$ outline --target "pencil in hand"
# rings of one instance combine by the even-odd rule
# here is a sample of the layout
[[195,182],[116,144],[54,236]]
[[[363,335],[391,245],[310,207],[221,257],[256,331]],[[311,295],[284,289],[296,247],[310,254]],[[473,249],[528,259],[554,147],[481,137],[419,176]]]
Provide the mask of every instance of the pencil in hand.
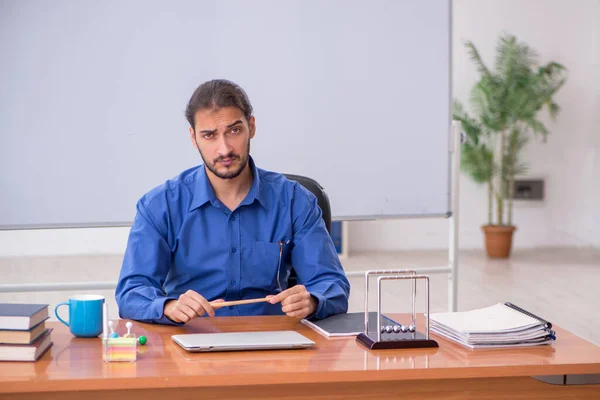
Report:
[[211,302],[210,305],[214,308],[212,309],[217,309],[229,306],[233,306],[247,304],[259,303],[264,302],[268,302],[268,298],[259,298],[255,299],[251,299],[234,301],[216,302]]

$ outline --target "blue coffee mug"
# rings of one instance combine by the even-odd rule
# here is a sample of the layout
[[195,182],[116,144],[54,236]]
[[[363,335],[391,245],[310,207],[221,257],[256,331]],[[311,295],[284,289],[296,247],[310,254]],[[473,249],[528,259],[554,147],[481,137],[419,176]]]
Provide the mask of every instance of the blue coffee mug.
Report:
[[[69,327],[71,333],[77,337],[96,337],[103,332],[103,305],[106,299],[102,296],[96,295],[75,295],[69,297],[69,301],[57,304],[55,308],[55,314],[57,319],[64,324]],[[64,305],[69,306],[69,322],[64,321],[58,314],[58,308]]]

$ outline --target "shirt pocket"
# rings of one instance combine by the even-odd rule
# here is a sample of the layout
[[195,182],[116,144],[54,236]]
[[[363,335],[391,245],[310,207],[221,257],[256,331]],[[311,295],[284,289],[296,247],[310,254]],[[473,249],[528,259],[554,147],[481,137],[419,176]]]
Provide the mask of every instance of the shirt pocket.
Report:
[[[253,246],[250,258],[249,268],[245,274],[249,277],[253,287],[271,292],[278,287],[277,280],[277,273],[279,265],[280,255],[280,244],[276,242],[266,242],[256,241]],[[284,274],[280,272],[280,279]]]

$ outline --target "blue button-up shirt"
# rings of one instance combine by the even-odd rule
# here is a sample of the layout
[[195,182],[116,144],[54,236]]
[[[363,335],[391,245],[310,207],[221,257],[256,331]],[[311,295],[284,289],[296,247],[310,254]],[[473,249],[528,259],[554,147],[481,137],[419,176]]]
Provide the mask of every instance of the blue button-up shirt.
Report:
[[[321,318],[347,311],[350,286],[341,265],[332,240],[326,229],[316,197],[297,182],[288,180],[282,175],[257,168],[251,157],[249,163],[253,172],[253,183],[246,197],[234,211],[230,211],[216,196],[207,176],[203,165],[190,169],[145,194],[137,203],[137,211],[131,230],[116,292],[120,317],[149,322],[174,324],[162,314],[166,300],[175,299],[191,288],[210,301],[221,298],[227,301],[262,297],[280,292],[277,277],[282,249],[281,266],[279,277],[282,288],[286,289],[290,270],[293,266],[299,280],[318,301],[317,311],[310,317]],[[214,310],[217,316],[258,315],[283,314],[280,304],[257,303]]]

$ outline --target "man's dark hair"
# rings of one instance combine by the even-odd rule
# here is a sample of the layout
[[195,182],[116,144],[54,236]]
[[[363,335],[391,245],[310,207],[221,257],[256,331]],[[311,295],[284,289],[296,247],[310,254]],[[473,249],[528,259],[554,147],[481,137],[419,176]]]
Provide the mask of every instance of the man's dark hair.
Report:
[[226,107],[235,107],[241,110],[248,122],[253,112],[252,106],[245,91],[238,85],[230,81],[222,79],[216,79],[201,84],[193,93],[188,103],[185,113],[186,118],[193,129],[195,129],[195,123],[194,118],[197,111],[205,109],[216,109]]

